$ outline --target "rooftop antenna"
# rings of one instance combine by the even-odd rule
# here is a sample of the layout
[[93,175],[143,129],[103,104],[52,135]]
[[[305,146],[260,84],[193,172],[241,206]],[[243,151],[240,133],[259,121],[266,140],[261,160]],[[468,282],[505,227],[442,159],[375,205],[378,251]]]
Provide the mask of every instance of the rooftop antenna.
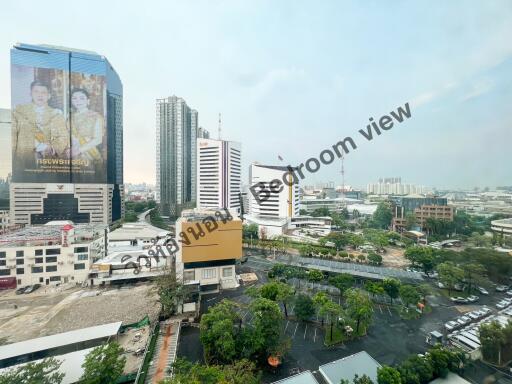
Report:
[[221,113],[219,113],[218,130],[218,140],[221,140]]

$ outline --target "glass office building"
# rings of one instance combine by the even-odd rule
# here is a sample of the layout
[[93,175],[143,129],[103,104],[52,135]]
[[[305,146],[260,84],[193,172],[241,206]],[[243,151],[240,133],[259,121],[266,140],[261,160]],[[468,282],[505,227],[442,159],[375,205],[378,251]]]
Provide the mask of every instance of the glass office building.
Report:
[[119,76],[105,57],[93,52],[47,45],[16,44],[11,51],[12,173],[11,196],[11,216],[15,224],[43,224],[50,220],[72,220],[79,223],[88,222],[109,223],[123,217],[123,137],[122,106],[123,90]]

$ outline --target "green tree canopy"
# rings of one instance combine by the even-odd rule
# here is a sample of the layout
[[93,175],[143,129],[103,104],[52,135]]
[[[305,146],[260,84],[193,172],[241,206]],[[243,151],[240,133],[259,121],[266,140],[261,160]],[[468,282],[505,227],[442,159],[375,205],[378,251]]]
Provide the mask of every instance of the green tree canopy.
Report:
[[387,229],[391,224],[392,217],[392,213],[390,205],[388,202],[380,202],[376,210],[373,215],[373,222],[376,227],[379,228]]
[[386,294],[390,297],[391,301],[391,302],[399,296],[400,285],[401,285],[400,281],[396,279],[392,278],[386,278],[385,280],[384,278],[382,285]]
[[379,368],[378,369],[377,374],[377,378],[378,384],[402,384],[400,372],[395,368],[388,366],[385,365]]
[[310,319],[315,313],[315,306],[313,301],[310,296],[303,294],[299,294],[296,298],[295,303],[294,312],[297,318],[302,321],[306,321]]
[[349,274],[345,273],[340,273],[342,274],[337,274],[329,278],[329,284],[335,287],[339,290],[341,296],[348,289],[352,287],[354,285],[355,281],[353,276]]
[[372,303],[366,294],[361,291],[357,289],[348,289],[345,294],[346,299],[345,303],[347,315],[351,318],[356,322],[356,333],[360,334],[359,333],[360,327],[363,324],[365,331],[371,323],[373,316],[373,308]]
[[420,295],[416,287],[411,285],[405,284],[406,285],[401,285],[399,289],[399,293],[403,303],[406,307],[417,304],[420,300]]
[[59,384],[62,382],[65,374],[58,371],[62,362],[52,357],[43,360],[40,362],[31,362],[24,365],[9,369],[0,374],[0,384]]
[[88,353],[82,366],[84,370],[82,377],[80,379],[80,384],[108,384],[115,383],[117,379],[121,376],[126,362],[126,357],[122,355],[124,352],[121,346],[116,342],[112,342],[95,348],[90,352]]

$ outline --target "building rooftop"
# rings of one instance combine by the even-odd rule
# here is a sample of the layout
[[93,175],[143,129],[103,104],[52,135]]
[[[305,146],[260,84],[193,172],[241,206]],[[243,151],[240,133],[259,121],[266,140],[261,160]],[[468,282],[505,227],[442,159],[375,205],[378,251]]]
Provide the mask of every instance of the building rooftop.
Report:
[[274,384],[318,384],[318,382],[310,371],[304,371],[304,372],[297,374],[281,380],[271,383]]
[[72,344],[113,336],[117,334],[121,326],[122,322],[114,322],[97,326],[79,329],[71,331],[43,337],[28,340],[16,343],[0,346],[0,360],[6,359],[46,350]]
[[442,378],[438,378],[430,382],[429,384],[469,384],[471,383],[458,375],[452,372],[449,372],[446,377]]
[[128,223],[130,224],[125,224],[121,227],[109,233],[108,237],[110,241],[133,240],[143,238],[150,238],[163,237],[171,233],[170,232],[156,227],[151,226],[145,223]]
[[62,232],[70,228],[74,230],[74,234],[69,239],[69,244],[75,244],[83,242],[90,242],[102,236],[108,225],[100,224],[73,224],[67,221],[59,221],[57,222],[50,222],[45,225],[33,226],[28,226],[14,231],[4,235],[0,238],[0,247],[47,246],[62,244]]
[[366,375],[375,383],[377,383],[377,369],[382,366],[365,351],[362,351],[341,359],[323,365],[319,367],[319,370],[322,375],[329,384],[339,384],[342,379],[352,382],[356,373],[359,377]]

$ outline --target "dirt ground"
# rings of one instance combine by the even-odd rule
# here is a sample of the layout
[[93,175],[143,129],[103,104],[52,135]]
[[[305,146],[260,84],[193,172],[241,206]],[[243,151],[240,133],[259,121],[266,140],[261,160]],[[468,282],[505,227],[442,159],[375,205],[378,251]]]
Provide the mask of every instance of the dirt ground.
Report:
[[150,284],[119,288],[97,289],[85,289],[73,287],[66,290],[47,292],[41,289],[29,295],[16,295],[12,292],[3,292],[0,296],[0,345],[21,341],[29,339],[117,321],[121,321],[126,324],[138,321],[148,314],[153,321],[157,316],[159,308],[155,296],[150,291]]
[[386,247],[386,252],[380,255],[383,257],[383,263],[382,265],[386,267],[401,268],[408,266],[410,263],[404,256],[404,249],[400,248],[390,247]]

